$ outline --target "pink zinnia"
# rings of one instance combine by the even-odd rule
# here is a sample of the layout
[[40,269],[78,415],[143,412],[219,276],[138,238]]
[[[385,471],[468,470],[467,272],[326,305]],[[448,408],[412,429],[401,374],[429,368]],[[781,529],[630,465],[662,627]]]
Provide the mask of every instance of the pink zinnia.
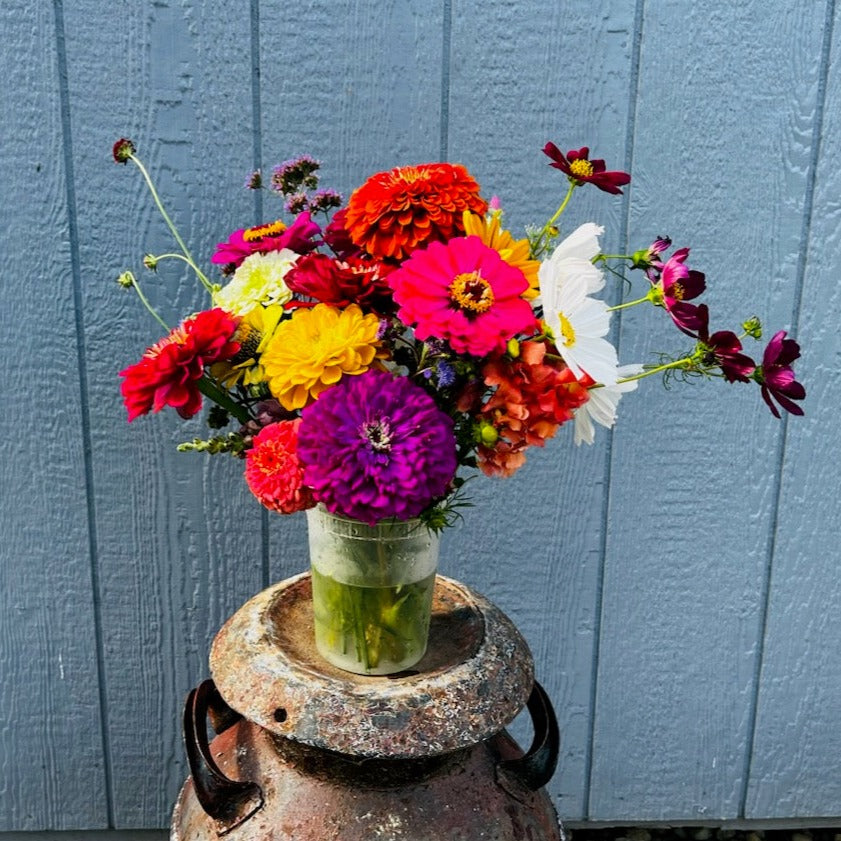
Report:
[[211,263],[237,267],[249,256],[255,253],[266,253],[288,248],[299,254],[309,253],[319,245],[312,238],[321,232],[319,226],[311,220],[309,212],[304,212],[297,217],[290,227],[286,227],[281,221],[234,231],[226,242],[218,244]]
[[299,419],[272,423],[263,428],[253,439],[253,447],[246,452],[245,478],[250,490],[266,508],[282,513],[289,514],[312,507],[315,503],[311,491],[303,482],[303,467],[297,457]]
[[445,243],[432,242],[426,249],[416,252],[387,278],[394,292],[394,299],[401,307],[398,316],[403,322],[414,326],[417,339],[424,340],[432,337],[446,340],[456,352],[482,356],[503,347],[508,340],[519,333],[532,331],[536,325],[536,319],[528,302],[520,296],[530,287],[522,271],[504,261],[496,250],[485,245],[478,236],[454,238]]

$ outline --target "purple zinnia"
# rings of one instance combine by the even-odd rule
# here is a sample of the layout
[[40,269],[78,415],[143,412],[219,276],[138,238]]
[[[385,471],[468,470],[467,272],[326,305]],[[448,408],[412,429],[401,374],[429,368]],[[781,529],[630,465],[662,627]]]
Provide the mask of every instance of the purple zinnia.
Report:
[[453,420],[438,408],[430,395],[406,378],[372,369],[363,374],[345,378],[322,393],[317,400],[303,411],[298,441],[298,455],[305,468],[305,482],[329,511],[373,525],[385,518],[410,519],[417,516],[447,492],[457,467]]
[[778,418],[782,417],[772,401],[773,396],[782,408],[792,414],[803,415],[803,409],[791,401],[804,399],[806,395],[804,386],[795,380],[795,375],[791,365],[800,355],[800,347],[796,341],[786,338],[787,332],[783,330],[774,335],[765,349],[761,367],[757,368],[754,377],[761,385],[762,396],[772,412]]

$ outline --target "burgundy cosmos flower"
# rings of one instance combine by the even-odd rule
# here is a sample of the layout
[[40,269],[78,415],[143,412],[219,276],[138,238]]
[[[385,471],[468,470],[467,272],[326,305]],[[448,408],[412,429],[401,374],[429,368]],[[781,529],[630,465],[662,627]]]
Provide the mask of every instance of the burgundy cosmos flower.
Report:
[[704,352],[702,360],[706,366],[719,366],[725,378],[731,383],[736,381],[747,382],[756,370],[756,365],[753,359],[742,353],[742,346],[738,337],[731,331],[719,331],[709,336],[708,327],[708,307],[703,304],[697,307],[699,317],[701,321],[701,326],[698,332],[698,338]]
[[779,411],[772,401],[772,396],[789,414],[804,415],[803,409],[791,401],[804,399],[806,395],[804,386],[795,380],[795,375],[791,365],[800,355],[800,347],[796,341],[786,338],[786,331],[782,330],[774,335],[764,351],[762,365],[754,372],[754,377],[761,385],[762,396],[772,412],[777,418],[781,417]]
[[659,301],[669,314],[679,329],[691,336],[697,336],[699,331],[706,323],[704,314],[700,312],[700,307],[686,302],[697,297],[705,290],[705,277],[702,272],[688,269],[684,264],[689,254],[689,248],[682,248],[675,251],[665,264],[658,280],[653,282]]
[[447,492],[457,467],[453,420],[437,407],[432,397],[406,377],[396,377],[387,372],[370,369],[363,374],[341,378],[340,382],[321,393],[317,401],[304,409],[298,435],[298,455],[305,468],[304,480],[313,490],[313,494],[330,512],[361,520],[371,525],[385,518],[410,519],[417,516]]
[[601,190],[614,194],[622,194],[620,187],[629,183],[631,179],[630,174],[620,171],[606,171],[605,161],[601,159],[590,159],[588,146],[577,150],[570,150],[565,157],[554,143],[548,142],[543,149],[544,153],[552,159],[551,166],[560,170],[566,174],[571,181],[581,183],[592,183]]

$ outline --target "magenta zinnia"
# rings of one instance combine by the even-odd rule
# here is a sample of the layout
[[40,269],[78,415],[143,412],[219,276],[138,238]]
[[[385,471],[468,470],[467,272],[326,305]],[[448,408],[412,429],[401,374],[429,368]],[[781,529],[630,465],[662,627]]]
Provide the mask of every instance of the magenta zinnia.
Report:
[[305,254],[315,249],[318,243],[312,239],[320,232],[320,228],[311,218],[307,211],[299,215],[289,227],[280,221],[234,231],[226,242],[217,244],[216,251],[210,260],[215,264],[237,267],[251,254],[279,251],[287,247],[298,254]]
[[432,243],[425,250],[417,252],[387,278],[394,291],[394,299],[400,306],[398,317],[406,324],[414,325],[417,338],[423,340],[431,337],[446,340],[456,352],[483,356],[504,346],[507,341],[518,333],[532,331],[537,324],[532,308],[522,296],[529,288],[528,281],[521,270],[505,262],[496,250],[484,244],[477,235],[453,239],[446,243]]
[[321,394],[316,402],[304,409],[298,436],[298,455],[305,466],[305,481],[313,490],[314,497],[330,511],[371,524],[392,517],[403,520],[415,517],[448,492],[457,467],[453,420],[439,409],[427,393],[409,380],[383,371],[370,370],[360,376],[345,378]]

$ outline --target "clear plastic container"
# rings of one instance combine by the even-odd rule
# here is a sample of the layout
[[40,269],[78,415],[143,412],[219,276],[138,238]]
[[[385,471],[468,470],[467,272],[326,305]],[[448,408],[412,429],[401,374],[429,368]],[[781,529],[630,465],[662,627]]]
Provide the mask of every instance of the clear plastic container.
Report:
[[319,653],[334,666],[358,674],[383,675],[404,671],[417,663],[426,651],[433,593],[439,553],[440,537],[418,520],[381,522],[374,526],[329,513],[321,505],[307,511],[316,643]]

